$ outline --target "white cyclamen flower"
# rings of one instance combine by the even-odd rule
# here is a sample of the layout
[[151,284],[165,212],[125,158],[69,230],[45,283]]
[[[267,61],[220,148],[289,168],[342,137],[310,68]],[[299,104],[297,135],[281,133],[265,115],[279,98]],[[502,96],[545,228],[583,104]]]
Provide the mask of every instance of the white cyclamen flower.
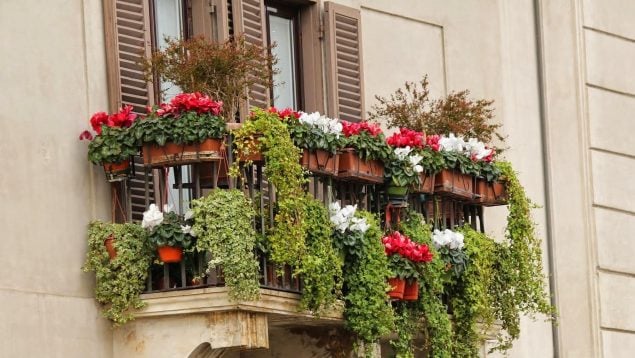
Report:
[[451,132],[448,137],[442,136],[439,141],[439,145],[442,151],[452,151],[462,153],[464,152],[466,143],[462,137],[457,137]]
[[185,220],[189,220],[192,219],[194,216],[194,211],[190,209],[189,209],[185,212],[184,217]]
[[364,233],[368,230],[370,226],[366,221],[364,218],[359,218],[353,217],[351,220],[351,224],[349,228],[352,231],[358,231],[362,233]]
[[340,208],[340,204],[337,202],[330,204],[329,208],[331,216],[330,215],[330,220],[339,232],[345,232],[350,226],[356,210],[356,205],[348,205],[344,208]]
[[394,151],[395,154],[400,161],[404,161],[409,154],[413,150],[408,146],[404,148],[395,148]]
[[196,235],[193,231],[191,226],[189,225],[184,225],[186,226],[181,225],[181,229],[182,233],[187,234],[188,234],[195,237]]
[[410,164],[415,172],[417,173],[421,173],[423,171],[423,167],[420,165],[419,164],[423,158],[421,155],[415,154],[413,155],[411,155],[408,157]]
[[163,214],[158,208],[155,204],[151,204],[147,211],[145,211],[143,215],[143,219],[141,224],[142,228],[151,230],[155,227],[161,224],[163,220]]
[[448,237],[445,233],[435,229],[433,233],[433,242],[435,246],[437,249],[441,247],[445,246],[450,243],[450,237]]
[[464,246],[464,238],[463,234],[456,232],[452,233],[454,234],[452,240],[450,244],[450,249],[462,249]]
[[311,113],[302,113],[299,119],[300,122],[314,126],[317,119],[319,119],[321,115],[320,114],[319,112],[315,112]]

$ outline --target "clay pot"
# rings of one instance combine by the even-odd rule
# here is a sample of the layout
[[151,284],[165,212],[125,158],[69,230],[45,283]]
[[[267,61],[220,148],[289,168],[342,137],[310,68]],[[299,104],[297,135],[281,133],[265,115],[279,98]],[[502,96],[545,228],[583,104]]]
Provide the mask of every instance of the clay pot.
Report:
[[387,280],[392,289],[388,292],[389,296],[393,299],[402,299],[404,295],[405,284],[406,284],[405,280],[403,279],[398,278],[394,277]]
[[183,249],[179,247],[165,246],[159,246],[157,249],[160,260],[165,263],[179,263],[182,259],[183,253]]
[[462,200],[468,200],[470,201],[474,199],[474,178],[469,175],[461,173],[459,169],[445,169],[436,175],[435,180],[435,186],[434,190],[435,194],[440,194]]
[[408,301],[415,301],[418,299],[419,291],[419,285],[417,280],[414,280],[410,281],[406,281],[403,297],[403,300]]
[[123,180],[127,178],[130,172],[130,160],[125,160],[120,162],[114,163],[104,163],[103,165],[106,176],[109,182],[114,182]]
[[116,249],[114,246],[114,242],[115,240],[113,235],[111,235],[106,239],[104,240],[104,244],[108,253],[109,257],[111,261],[115,259],[117,255]]
[[425,172],[419,174],[420,184],[414,184],[411,189],[413,193],[431,194],[434,192],[435,182],[435,175]]
[[222,158],[222,152],[224,144],[222,139],[207,139],[201,143],[191,144],[176,144],[168,141],[164,146],[160,146],[153,144],[147,144],[143,146],[143,159],[146,166],[156,167],[182,165],[193,163],[208,161],[220,161]]
[[507,193],[505,183],[498,181],[489,182],[483,179],[479,178],[476,183],[475,191],[476,197],[475,202],[484,206],[492,206],[507,205]]
[[264,135],[260,134],[255,134],[251,139],[251,140],[246,142],[246,150],[250,154],[246,155],[242,153],[237,153],[238,160],[241,162],[245,162],[250,161],[254,163],[260,163],[264,162],[264,157],[260,149],[259,140]]
[[300,162],[303,167],[315,174],[318,174],[330,176],[335,176],[338,174],[339,162],[339,155],[330,153],[324,150],[318,150],[313,151],[306,149],[304,149]]
[[339,165],[337,178],[341,180],[350,181],[373,184],[383,183],[384,179],[384,166],[381,161],[373,160],[362,160],[353,148],[346,148],[341,151],[339,161]]

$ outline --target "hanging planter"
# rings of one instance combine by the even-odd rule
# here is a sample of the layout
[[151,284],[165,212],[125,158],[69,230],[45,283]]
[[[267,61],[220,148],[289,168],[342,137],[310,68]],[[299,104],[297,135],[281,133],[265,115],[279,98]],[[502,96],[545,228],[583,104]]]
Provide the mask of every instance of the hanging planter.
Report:
[[167,246],[158,246],[157,250],[160,260],[164,263],[179,263],[182,259],[183,253],[183,249],[179,247]]
[[408,197],[409,187],[405,186],[399,186],[391,184],[387,187],[386,191],[388,198],[389,203],[393,206],[400,207],[407,203]]
[[403,300],[408,301],[415,301],[418,299],[419,291],[419,285],[417,279],[412,279],[414,280],[407,280],[405,285],[403,297]]
[[417,185],[416,183],[412,185],[411,190],[414,193],[430,194],[434,193],[435,183],[435,175],[425,171],[419,174],[419,182]]
[[250,138],[245,140],[242,150],[236,150],[238,161],[240,162],[244,162],[263,163],[265,159],[263,154],[260,149],[260,138],[264,137],[260,133],[256,133]]
[[473,200],[474,196],[474,178],[469,175],[461,173],[459,169],[445,169],[436,175],[435,180],[435,186],[434,190],[435,194],[439,194],[449,196],[461,200]]
[[116,182],[121,181],[127,179],[130,173],[130,160],[124,160],[119,162],[113,163],[104,163],[103,165],[107,180],[110,182]]
[[406,281],[404,279],[400,279],[400,278],[395,277],[393,278],[388,279],[388,283],[391,287],[391,291],[388,292],[388,296],[389,295],[391,299],[403,299]]
[[114,242],[115,240],[113,235],[110,235],[109,237],[104,240],[104,246],[105,246],[111,261],[115,259],[117,255],[116,249],[114,246]]
[[476,202],[484,206],[498,206],[507,204],[507,194],[506,187],[504,183],[500,181],[495,181],[489,182],[483,179],[479,178],[476,182],[475,193],[477,197]]
[[224,149],[224,144],[222,139],[209,138],[200,143],[192,144],[179,144],[168,142],[163,146],[159,146],[155,144],[145,144],[143,147],[143,158],[145,166],[158,167],[182,165],[201,162],[219,161],[223,158],[222,153]]
[[330,153],[324,150],[319,149],[315,150],[304,149],[301,159],[301,165],[314,174],[319,174],[329,176],[337,176],[339,167],[339,155]]
[[377,160],[365,160],[361,159],[355,149],[351,148],[344,148],[340,155],[338,173],[337,178],[341,180],[373,184],[378,184],[384,182],[384,166],[382,162]]

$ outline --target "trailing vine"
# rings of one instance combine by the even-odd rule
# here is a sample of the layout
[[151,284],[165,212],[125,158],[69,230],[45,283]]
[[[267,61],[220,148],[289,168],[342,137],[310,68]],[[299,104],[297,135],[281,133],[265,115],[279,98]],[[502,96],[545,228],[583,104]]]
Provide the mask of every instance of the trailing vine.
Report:
[[[370,212],[358,211],[355,216],[365,219],[369,227],[362,237],[355,244],[356,249],[352,253],[344,247],[344,267],[343,272],[345,288],[345,316],[347,327],[352,331],[365,343],[374,343],[382,336],[389,333],[394,328],[394,315],[386,293],[388,289],[387,280],[391,274],[388,268],[388,263],[381,240],[382,233],[377,220]],[[369,349],[367,356],[371,353]]]
[[231,300],[255,300],[259,298],[259,265],[254,252],[256,241],[256,234],[252,225],[255,212],[249,199],[247,199],[242,191],[215,189],[208,195],[192,202],[195,220],[193,229],[197,236],[197,251],[210,251],[212,258],[208,265],[208,270],[213,269],[218,265],[222,265],[226,284],[229,288],[228,294]]
[[328,211],[321,202],[307,195],[304,200],[305,219],[303,224],[307,233],[306,241],[307,247],[306,253],[303,257],[300,265],[294,274],[302,276],[303,290],[301,309],[307,309],[319,316],[323,312],[332,307],[341,293],[342,283],[342,260],[334,247],[332,237],[333,229],[329,220]]
[[[424,350],[428,352],[428,358],[451,358],[454,341],[451,322],[447,312],[447,308],[441,298],[444,292],[444,286],[447,282],[446,265],[432,243],[430,226],[426,224],[422,215],[413,211],[408,211],[405,220],[401,222],[400,230],[414,241],[421,244],[427,244],[433,255],[433,260],[422,267],[419,280],[419,298],[418,305],[410,309],[409,321],[398,322],[397,326],[402,325],[402,328],[397,328],[398,333],[405,330],[405,334],[398,334],[398,340],[403,341],[411,340],[417,330],[422,331],[424,338]],[[423,327],[413,324],[423,319]]]
[[[136,224],[114,224],[95,221],[90,223],[88,234],[88,251],[83,268],[85,272],[94,271],[96,275],[95,297],[98,302],[105,305],[102,311],[103,316],[111,320],[116,327],[133,319],[132,310],[144,307],[144,303],[140,298],[140,293],[144,290],[149,268],[153,257],[153,252],[148,240],[146,231]],[[114,245],[117,255],[112,261],[109,257],[103,242],[112,235],[114,239]]]
[[538,313],[544,314],[550,319],[554,319],[555,309],[550,305],[545,286],[546,278],[543,272],[542,259],[541,240],[537,236],[535,230],[536,225],[531,218],[531,209],[536,207],[527,196],[517,176],[510,163],[506,162],[497,162],[505,181],[508,197],[508,210],[507,225],[505,235],[506,241],[498,246],[496,254],[498,265],[496,278],[493,283],[495,296],[493,300],[497,316],[502,322],[502,327],[506,334],[499,337],[499,345],[494,349],[505,350],[510,348],[513,340],[518,339],[520,332],[520,315],[525,314],[532,316]]
[[[275,217],[275,224],[268,236],[272,261],[279,264],[299,265],[306,250],[305,241],[306,233],[302,224],[304,220],[303,201],[304,193],[303,186],[306,181],[303,169],[299,162],[300,156],[300,150],[294,144],[287,127],[280,119],[277,114],[254,108],[251,118],[240,128],[234,131],[236,150],[238,157],[248,155],[252,151],[255,142],[264,155],[266,161],[265,174],[268,180],[275,186],[277,201],[277,213]],[[235,175],[238,171],[235,166],[231,172]]]

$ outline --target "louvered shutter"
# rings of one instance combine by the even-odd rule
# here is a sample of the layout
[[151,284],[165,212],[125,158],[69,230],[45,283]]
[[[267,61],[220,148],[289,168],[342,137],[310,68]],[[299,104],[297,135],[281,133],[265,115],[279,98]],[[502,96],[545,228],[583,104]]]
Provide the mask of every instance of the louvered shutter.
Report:
[[[104,16],[108,79],[110,110],[115,111],[123,105],[131,105],[136,113],[146,113],[146,106],[154,104],[154,90],[152,84],[145,81],[142,68],[139,62],[142,56],[151,54],[151,39],[150,12],[148,0],[104,0]],[[152,175],[145,176],[141,158],[135,158],[135,176],[128,182],[131,196],[131,215],[133,220],[140,220],[146,207],[145,197],[146,179],[148,184],[150,202],[154,202],[153,181]]]
[[227,40],[229,37],[229,32],[230,28],[228,11],[231,7],[230,0],[191,0],[191,11],[193,30],[193,36],[202,36],[206,39],[211,41],[220,42]]
[[[243,34],[247,43],[263,46],[267,45],[266,22],[266,16],[264,0],[231,0],[231,6],[230,10],[232,15],[231,31],[238,35]],[[249,100],[241,109],[241,117],[244,118],[250,107],[254,106],[262,108],[269,108],[270,100],[270,93],[268,87],[261,85],[253,85],[249,90]]]
[[352,8],[330,2],[325,2],[325,29],[327,56],[327,78],[328,114],[333,117],[356,122],[364,119],[364,104],[361,29],[360,11]]

